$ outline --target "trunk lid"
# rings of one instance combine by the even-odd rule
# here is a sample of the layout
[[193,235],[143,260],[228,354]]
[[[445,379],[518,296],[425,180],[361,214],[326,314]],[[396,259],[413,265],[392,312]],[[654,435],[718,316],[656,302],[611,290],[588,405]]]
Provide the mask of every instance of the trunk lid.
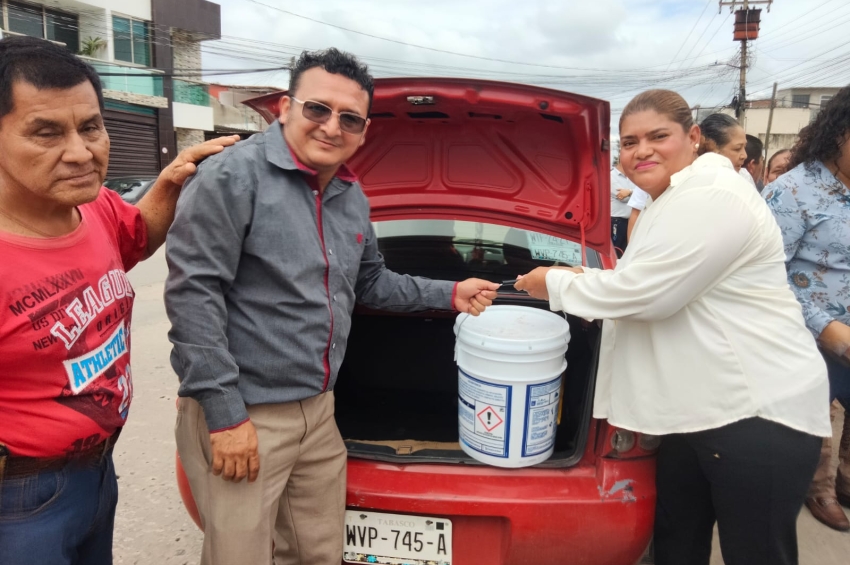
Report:
[[[371,119],[366,142],[347,165],[357,173],[371,205],[373,218],[424,218],[481,219],[544,232],[579,241],[605,254],[610,254],[610,212],[609,133],[610,111],[608,102],[565,92],[524,85],[479,80],[444,78],[393,78],[376,80]],[[278,117],[281,92],[244,101],[270,122]]]

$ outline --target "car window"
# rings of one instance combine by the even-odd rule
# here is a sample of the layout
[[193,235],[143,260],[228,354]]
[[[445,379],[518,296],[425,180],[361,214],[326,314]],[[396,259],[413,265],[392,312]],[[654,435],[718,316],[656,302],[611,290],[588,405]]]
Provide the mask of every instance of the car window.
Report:
[[105,181],[104,186],[114,191],[119,195],[127,202],[135,202],[138,198],[147,188],[153,181],[149,179],[114,179]]
[[[518,228],[488,223],[453,220],[416,220],[379,221],[373,224],[378,240],[378,246],[389,269],[402,273],[455,280],[468,277],[476,277],[507,281],[541,266],[564,266],[581,265],[582,255],[580,244],[566,239]],[[591,266],[598,266],[598,256],[591,250],[587,250],[588,261]]]

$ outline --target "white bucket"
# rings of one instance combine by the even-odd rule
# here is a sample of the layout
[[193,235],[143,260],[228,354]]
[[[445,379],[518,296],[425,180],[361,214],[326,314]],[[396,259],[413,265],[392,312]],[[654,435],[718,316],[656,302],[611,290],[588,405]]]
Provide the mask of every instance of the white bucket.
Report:
[[548,459],[553,454],[561,390],[561,377],[567,366],[565,358],[570,336],[568,323],[563,317],[545,310],[521,306],[492,306],[478,317],[462,314],[458,316],[454,329],[456,336],[456,358],[459,368],[458,405],[460,445],[464,452],[478,461],[496,466],[514,468],[535,465]]

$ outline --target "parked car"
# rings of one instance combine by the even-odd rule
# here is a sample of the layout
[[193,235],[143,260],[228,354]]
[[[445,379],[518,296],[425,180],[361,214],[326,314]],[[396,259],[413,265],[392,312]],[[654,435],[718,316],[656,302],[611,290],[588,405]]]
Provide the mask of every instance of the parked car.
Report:
[[116,192],[125,201],[131,204],[136,204],[148,191],[156,180],[156,177],[119,177],[108,179],[104,182],[104,186]]
[[[591,417],[601,325],[568,316],[571,334],[565,376],[564,401],[553,457],[541,464],[519,470],[483,465],[465,454],[458,443],[458,370],[453,359],[455,313],[431,311],[402,315],[356,307],[348,348],[335,390],[337,423],[349,451],[348,469],[345,562],[475,565],[626,565],[638,562],[650,543],[655,506],[654,455],[658,439],[615,428]],[[397,272],[451,280],[478,277],[500,282],[539,266],[585,264],[610,269],[616,261],[610,238],[609,185],[609,104],[563,91],[471,79],[377,79],[367,142],[350,162],[369,198],[379,246],[388,267]],[[277,117],[280,92],[245,102],[270,121]],[[498,303],[548,309],[548,304],[515,293],[499,297]]]

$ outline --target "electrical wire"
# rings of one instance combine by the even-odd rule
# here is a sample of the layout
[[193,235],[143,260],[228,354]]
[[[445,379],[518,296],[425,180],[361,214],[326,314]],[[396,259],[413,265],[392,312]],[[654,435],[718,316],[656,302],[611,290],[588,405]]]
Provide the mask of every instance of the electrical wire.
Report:
[[[714,0],[708,0],[705,5],[702,11],[694,23],[694,24],[690,30],[686,35],[685,40],[681,43],[679,48],[676,53],[673,57],[670,64],[669,62],[666,68],[665,66],[665,71],[668,70],[673,61],[676,59],[692,35],[698,24],[708,7],[712,2]],[[697,42],[700,40],[698,38]]]

